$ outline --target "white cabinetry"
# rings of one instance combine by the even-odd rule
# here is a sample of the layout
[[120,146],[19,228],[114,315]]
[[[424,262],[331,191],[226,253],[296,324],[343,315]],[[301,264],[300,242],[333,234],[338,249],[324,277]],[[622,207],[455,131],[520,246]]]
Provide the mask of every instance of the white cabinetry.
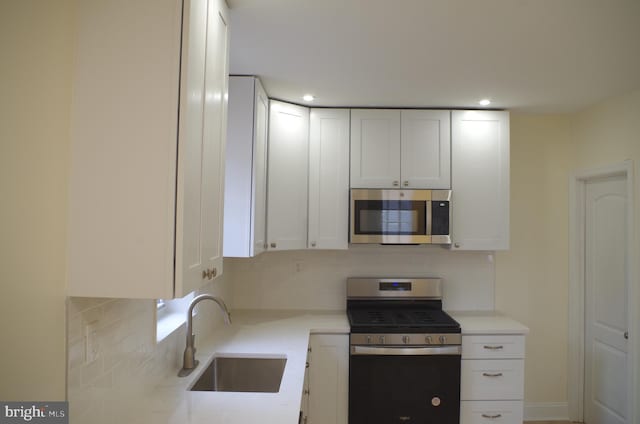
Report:
[[402,110],[401,115],[401,181],[402,187],[414,188],[447,189],[451,188],[450,171],[451,173],[450,110]]
[[309,375],[309,410],[307,424],[347,424],[348,418],[348,386],[349,338],[348,334],[312,334],[310,338]]
[[371,109],[351,109],[351,188],[378,188],[399,187],[400,175],[400,110]]
[[309,108],[271,100],[269,120],[268,173],[267,230],[268,250],[293,250],[306,248],[307,244],[308,175],[309,131]]
[[222,228],[228,44],[227,7],[223,0],[137,0],[116,3],[106,0],[78,1],[77,19],[78,24],[72,117],[72,143],[71,147],[68,292],[69,296],[140,298],[171,298],[185,295],[222,272]]
[[487,111],[453,111],[451,136],[452,152],[452,250],[504,250],[509,248],[509,112]]
[[449,189],[451,185],[450,176],[450,111],[426,110],[356,109],[351,110],[351,188],[416,188]]
[[501,423],[506,424],[521,424],[523,420],[524,374],[524,335],[462,335],[461,396],[461,424]]
[[309,164],[309,172],[308,247],[314,249],[348,249],[349,157],[349,109],[311,109],[310,115]]
[[266,242],[266,206],[268,109],[269,101],[259,80],[252,76],[230,76],[229,81],[228,130],[227,135],[224,216],[224,257],[253,257],[264,251]]

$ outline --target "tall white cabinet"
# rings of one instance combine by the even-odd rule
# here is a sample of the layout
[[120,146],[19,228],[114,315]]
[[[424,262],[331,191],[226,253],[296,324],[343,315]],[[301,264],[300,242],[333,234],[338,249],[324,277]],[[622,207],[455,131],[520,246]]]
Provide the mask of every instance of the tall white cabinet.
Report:
[[227,139],[224,214],[224,257],[254,257],[266,249],[266,204],[267,182],[267,149],[268,115],[269,100],[258,78],[251,76],[230,76],[229,81],[229,103]]
[[309,108],[272,100],[270,104],[268,160],[267,240],[268,250],[294,250],[307,248],[308,172],[309,136]]
[[315,249],[348,249],[349,173],[349,131],[350,115],[348,109],[311,109],[310,113],[309,168],[309,180],[308,239],[308,248]]
[[449,189],[451,185],[450,172],[450,111],[445,110],[352,109],[351,114],[351,188],[398,188]]
[[73,296],[132,298],[170,298],[183,296],[222,274],[222,226],[228,59],[228,11],[224,0],[137,0],[116,3],[106,0],[78,1],[77,19],[78,25],[72,111],[72,137],[70,181],[68,295]]
[[509,113],[500,111],[452,111],[452,118],[452,246],[452,250],[504,250],[509,248],[509,149]]

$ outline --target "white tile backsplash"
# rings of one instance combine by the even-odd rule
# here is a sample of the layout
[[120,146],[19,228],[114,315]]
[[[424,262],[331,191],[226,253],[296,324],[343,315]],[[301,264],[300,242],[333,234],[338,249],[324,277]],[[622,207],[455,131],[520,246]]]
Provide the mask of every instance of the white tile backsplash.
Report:
[[492,310],[494,306],[494,292],[495,270],[493,252],[470,252],[450,251],[439,246],[395,246],[361,245],[342,251],[310,251],[268,252],[251,259],[225,259],[225,270],[229,270],[234,294],[234,309],[288,309],[345,310],[347,277],[439,277],[443,279],[444,295],[444,308],[451,310]]
[[[70,420],[72,424],[126,423],[128,415],[134,411],[141,397],[146,395],[163,379],[170,375],[175,375],[180,370],[186,335],[184,325],[159,343],[155,340],[155,300],[121,299],[68,298],[68,333],[67,338],[68,360],[68,372],[67,383],[70,406]],[[215,305],[201,308],[194,320],[194,331],[201,340],[223,323],[222,316]],[[230,304],[232,292],[225,276],[201,290],[221,297]],[[95,324],[96,332],[95,360],[89,362],[85,350],[87,324]]]

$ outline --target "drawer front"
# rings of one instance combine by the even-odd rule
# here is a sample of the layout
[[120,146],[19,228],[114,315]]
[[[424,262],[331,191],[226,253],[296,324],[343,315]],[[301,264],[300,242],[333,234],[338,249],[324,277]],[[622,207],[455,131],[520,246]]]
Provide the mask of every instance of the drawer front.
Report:
[[523,359],[525,356],[525,336],[521,335],[464,335],[462,338],[462,359]]
[[461,401],[461,415],[460,424],[523,424],[523,401]]
[[524,360],[461,360],[461,400],[522,400],[524,392]]

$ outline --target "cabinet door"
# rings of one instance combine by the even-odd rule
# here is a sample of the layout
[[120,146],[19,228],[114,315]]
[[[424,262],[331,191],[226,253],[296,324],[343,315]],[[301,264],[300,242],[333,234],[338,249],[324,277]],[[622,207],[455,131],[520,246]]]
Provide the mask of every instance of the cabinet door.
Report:
[[348,416],[349,336],[340,334],[312,334],[310,338],[311,351],[309,381],[309,424],[347,424]]
[[309,196],[309,212],[308,247],[320,249],[348,249],[349,157],[349,109],[312,109],[310,113]]
[[509,112],[489,111],[452,111],[452,250],[503,250],[509,248]]
[[424,189],[450,189],[450,171],[451,161],[450,146],[451,142],[450,135],[450,111],[422,110],[402,110],[401,115],[401,181],[402,187]]
[[249,256],[255,256],[263,252],[266,246],[266,222],[267,182],[267,147],[268,125],[268,111],[269,101],[267,96],[258,79],[255,79],[255,87],[254,140],[253,157],[253,202],[251,210],[252,216],[252,222],[251,235],[253,245],[253,249]]
[[188,17],[183,24],[183,46],[179,136],[178,141],[178,166],[176,220],[176,256],[175,289],[178,296],[188,293],[189,288],[196,289],[203,281],[202,271],[208,267],[203,252],[205,240],[202,238],[204,226],[204,213],[206,209],[203,194],[203,175],[207,172],[203,152],[210,149],[204,138],[204,102],[207,32],[208,8],[208,0],[188,0]]
[[400,181],[400,110],[370,109],[352,109],[351,114],[351,188],[390,188],[399,187]]
[[252,257],[264,251],[266,231],[266,151],[268,120],[268,99],[258,79],[252,76],[230,76],[229,81],[229,99],[228,122],[225,163],[224,257]]
[[[178,215],[180,218],[177,234],[177,263],[175,297],[181,297],[198,288],[204,283],[222,274],[222,244],[224,201],[224,153],[226,134],[228,31],[224,8],[218,0],[209,0],[205,5],[206,53],[203,62],[197,62],[198,77],[203,76],[204,95],[202,108],[199,112],[195,107],[188,112],[201,116],[193,119],[186,131],[186,137],[179,142],[179,151],[183,152],[179,165],[185,178],[178,182],[178,199],[182,198]],[[201,124],[200,131],[190,125]],[[204,69],[199,69],[203,63]]]
[[275,101],[270,101],[268,156],[268,181],[267,226],[268,250],[293,250],[307,248],[307,221],[308,165],[309,109],[291,104]]

